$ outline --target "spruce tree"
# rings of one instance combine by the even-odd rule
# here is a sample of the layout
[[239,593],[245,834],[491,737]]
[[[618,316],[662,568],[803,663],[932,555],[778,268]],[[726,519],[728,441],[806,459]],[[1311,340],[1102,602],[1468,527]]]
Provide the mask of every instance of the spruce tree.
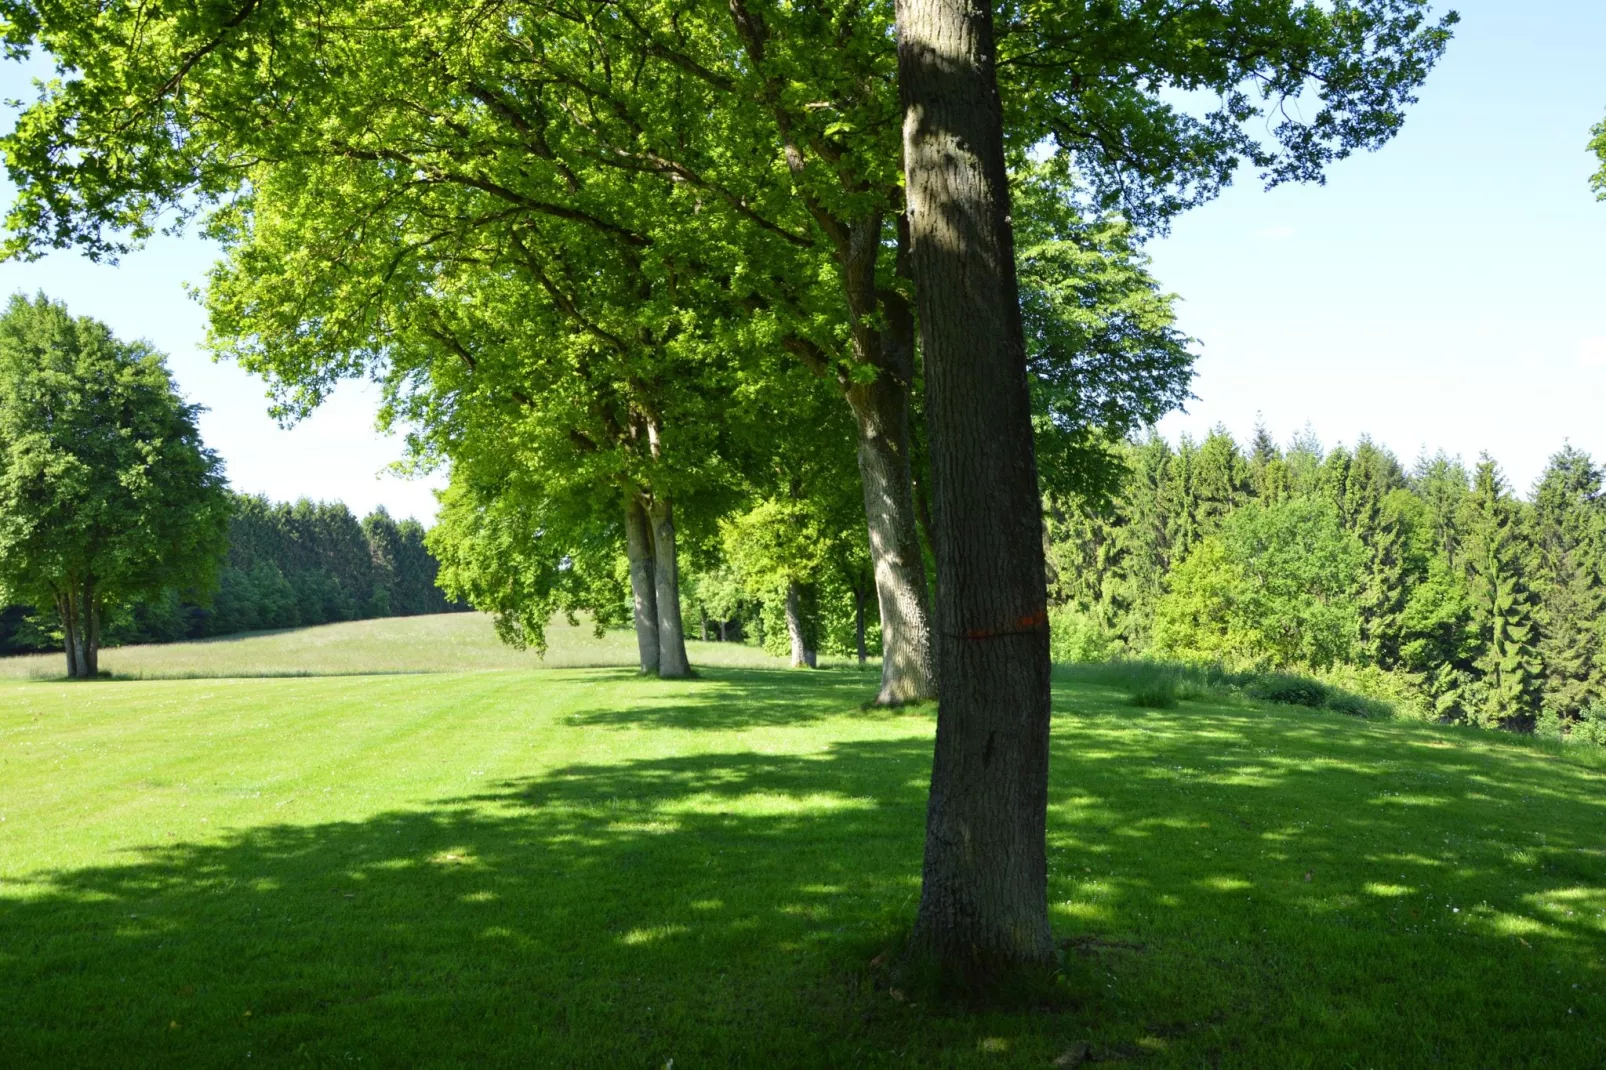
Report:
[[1250,490],[1254,497],[1266,504],[1274,504],[1290,496],[1291,489],[1287,466],[1281,450],[1272,437],[1263,419],[1258,416],[1249,447],[1248,462]]
[[1465,506],[1468,495],[1468,473],[1459,458],[1451,458],[1441,450],[1432,456],[1423,453],[1416,462],[1409,480],[1412,491],[1427,506],[1429,523],[1437,550],[1453,564],[1459,564]]
[[1325,451],[1313,428],[1308,424],[1293,439],[1285,453],[1284,460],[1287,470],[1289,495],[1302,495],[1315,493],[1319,487],[1321,468],[1325,459]]
[[1425,572],[1425,564],[1411,553],[1410,521],[1415,512],[1410,495],[1402,493],[1403,474],[1395,457],[1363,435],[1353,453],[1343,452],[1345,468],[1341,494],[1334,501],[1347,528],[1357,536],[1366,552],[1366,566],[1358,597],[1361,620],[1360,656],[1367,663],[1390,669],[1398,662],[1403,612],[1411,588]]
[[1530,535],[1536,554],[1536,585],[1540,593],[1540,652],[1545,668],[1545,705],[1566,720],[1575,720],[1583,709],[1602,694],[1606,660],[1602,655],[1601,624],[1606,597],[1600,578],[1603,511],[1601,472],[1588,455],[1569,445],[1553,456],[1536,487],[1530,518]]
[[1217,425],[1200,445],[1193,483],[1196,504],[1195,509],[1201,529],[1206,535],[1218,529],[1225,518],[1248,500],[1251,492],[1250,466],[1234,439],[1224,426]]
[[1474,618],[1482,648],[1474,664],[1481,676],[1482,694],[1473,715],[1478,722],[1516,728],[1530,727],[1538,710],[1541,666],[1536,648],[1538,636],[1534,623],[1535,611],[1529,587],[1516,503],[1510,497],[1497,464],[1485,453],[1477,466],[1469,506],[1464,554]]

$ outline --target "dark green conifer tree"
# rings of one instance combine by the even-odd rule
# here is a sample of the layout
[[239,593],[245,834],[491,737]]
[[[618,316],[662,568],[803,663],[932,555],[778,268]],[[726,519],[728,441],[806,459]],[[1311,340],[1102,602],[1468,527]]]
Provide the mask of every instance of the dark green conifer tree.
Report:
[[1577,720],[1582,710],[1603,694],[1606,658],[1602,656],[1602,620],[1606,613],[1606,593],[1600,577],[1603,527],[1602,473],[1589,456],[1568,444],[1551,458],[1534,491],[1529,534],[1535,550],[1535,577],[1540,596],[1539,617],[1540,631],[1539,652],[1545,668],[1545,705],[1566,721]]
[[1538,710],[1542,667],[1536,648],[1538,637],[1534,624],[1534,606],[1528,584],[1528,563],[1518,520],[1518,504],[1510,497],[1497,464],[1485,453],[1476,468],[1472,493],[1469,501],[1463,550],[1474,622],[1481,646],[1475,665],[1480,675],[1481,699],[1472,713],[1477,722],[1513,728],[1531,727]]

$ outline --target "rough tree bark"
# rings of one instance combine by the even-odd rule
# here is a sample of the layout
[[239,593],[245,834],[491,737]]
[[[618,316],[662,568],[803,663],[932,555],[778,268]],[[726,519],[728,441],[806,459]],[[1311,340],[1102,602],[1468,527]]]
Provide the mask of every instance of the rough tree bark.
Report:
[[897,0],[899,76],[903,100],[906,183],[926,383],[937,574],[937,661],[940,667],[938,725],[927,819],[922,891],[913,940],[916,950],[933,958],[946,976],[983,985],[1020,969],[1049,965],[1054,954],[1046,907],[1046,817],[1049,740],[1049,656],[1042,532],[998,95],[990,0]]
[[679,595],[676,538],[671,500],[655,496],[646,509],[650,521],[654,555],[654,575],[657,617],[658,649],[658,675],[662,678],[682,678],[690,675],[689,659],[686,652]]
[[816,664],[816,656],[808,641],[802,615],[800,586],[795,580],[788,584],[785,602],[785,616],[790,643],[791,668],[814,668]]
[[[912,487],[909,411],[914,365],[914,320],[905,300],[894,291],[875,289],[875,263],[881,242],[882,221],[880,217],[852,228],[844,280],[852,321],[852,343],[856,361],[877,367],[873,381],[847,383],[844,393],[857,423],[858,459],[882,628],[882,681],[876,704],[892,705],[934,697],[937,692],[930,595],[919,538]],[[907,268],[907,228],[899,219],[899,269]]]
[[633,488],[627,494],[625,502],[625,524],[627,557],[633,600],[633,611],[641,673],[655,676],[659,670],[659,645],[658,614],[655,584],[653,542],[649,520],[639,492]]

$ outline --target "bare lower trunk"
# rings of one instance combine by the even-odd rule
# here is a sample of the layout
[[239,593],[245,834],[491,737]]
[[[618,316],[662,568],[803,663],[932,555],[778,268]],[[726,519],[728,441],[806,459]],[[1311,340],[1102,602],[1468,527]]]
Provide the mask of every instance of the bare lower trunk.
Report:
[[655,676],[659,670],[659,635],[653,545],[650,523],[638,492],[631,490],[626,498],[625,511],[626,549],[633,600],[633,611],[641,673]]
[[82,667],[84,678],[98,678],[98,657],[101,639],[100,632],[101,613],[98,598],[92,585],[86,585],[84,593],[84,633]]
[[931,608],[924,562],[920,545],[910,476],[907,385],[884,375],[871,384],[855,384],[847,393],[858,424],[858,458],[882,632],[883,662],[878,704],[891,705],[934,697],[937,686],[931,631]]
[[1047,967],[1054,954],[1046,907],[1046,818],[1049,742],[1049,654],[1040,508],[1003,151],[1001,108],[995,85],[991,0],[897,0],[899,75],[903,97],[906,185],[925,368],[938,591],[939,708],[919,910],[913,945],[936,960],[945,976],[972,985],[987,985],[1022,968]]
[[701,606],[699,608],[700,639],[706,643],[709,637],[708,630],[708,620],[705,609]]
[[808,641],[802,614],[800,585],[795,581],[788,584],[785,602],[785,615],[790,642],[791,668],[813,668],[816,664],[815,652]]
[[56,599],[58,615],[61,620],[64,637],[64,644],[68,678],[73,679],[81,678],[77,622],[73,598],[70,594],[66,595],[58,594]]
[[689,659],[686,652],[678,587],[678,573],[675,531],[672,504],[667,498],[655,497],[648,509],[653,541],[658,643],[658,675],[663,678],[680,678],[690,675]]
[[719,641],[724,644],[727,640],[727,622],[723,620],[718,621],[719,637]]
[[855,618],[858,664],[862,670],[866,664],[867,660],[866,625],[866,615],[865,611],[866,593],[862,590],[855,589]]
[[57,594],[57,610],[62,622],[68,677],[72,679],[91,679],[98,676],[98,656],[100,641],[100,607],[93,581],[70,585],[64,594]]

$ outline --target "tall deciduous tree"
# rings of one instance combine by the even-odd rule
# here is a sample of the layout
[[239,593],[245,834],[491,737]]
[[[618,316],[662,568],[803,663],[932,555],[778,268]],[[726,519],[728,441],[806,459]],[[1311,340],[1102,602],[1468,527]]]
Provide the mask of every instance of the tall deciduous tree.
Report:
[[1351,660],[1361,628],[1356,596],[1362,580],[1366,555],[1360,540],[1344,529],[1336,507],[1322,498],[1302,497],[1263,506],[1249,505],[1228,516],[1217,532],[1204,539],[1172,572],[1168,591],[1157,607],[1154,631],[1155,651],[1163,656],[1221,662],[1253,668],[1328,667]]
[[64,306],[40,296],[31,301],[19,295],[12,299],[0,321],[0,588],[17,600],[56,609],[64,635],[69,677],[96,677],[103,623],[108,609],[173,588],[206,588],[212,584],[223,556],[230,505],[219,458],[202,444],[196,422],[199,409],[180,397],[161,356],[143,344],[120,342],[103,323],[70,316]]
[[909,225],[925,370],[937,561],[939,708],[915,946],[955,977],[980,982],[997,973],[1051,962],[1054,950],[1047,917],[1046,819],[1050,698],[1045,573],[1024,334],[1018,292],[990,0],[898,0],[897,16]]
[[[857,421],[864,500],[886,641],[882,698],[916,697],[930,691],[929,623],[909,475],[908,414],[914,363],[889,4],[822,7],[757,0],[548,0],[516,3],[491,20],[463,7],[345,0],[314,19],[277,4],[165,10],[125,1],[91,7],[15,0],[4,33],[13,49],[48,46],[64,69],[6,143],[7,162],[22,194],[9,218],[12,252],[69,244],[107,253],[149,232],[163,209],[279,192],[300,197],[340,232],[338,257],[308,241],[301,265],[333,265],[320,283],[362,317],[378,307],[364,293],[459,260],[560,247],[555,232],[581,230],[614,246],[580,263],[638,266],[639,291],[667,301],[696,281],[724,291],[735,308],[770,311],[786,322],[772,340],[838,384]],[[1430,23],[1425,0],[1360,0],[1338,8],[1313,0],[1198,5],[1172,1],[1125,6],[1036,0],[1013,9],[999,40],[1012,155],[1048,144],[1084,179],[1091,217],[1113,207],[1148,228],[1217,193],[1245,159],[1275,182],[1318,178],[1327,161],[1386,141],[1448,38],[1448,22]],[[1210,102],[1198,116],[1174,106],[1173,89]],[[638,193],[654,183],[664,192],[648,211]],[[733,261],[705,248],[715,241],[742,254]],[[1285,105],[1304,95],[1306,122]],[[350,370],[344,351],[328,364]]]

